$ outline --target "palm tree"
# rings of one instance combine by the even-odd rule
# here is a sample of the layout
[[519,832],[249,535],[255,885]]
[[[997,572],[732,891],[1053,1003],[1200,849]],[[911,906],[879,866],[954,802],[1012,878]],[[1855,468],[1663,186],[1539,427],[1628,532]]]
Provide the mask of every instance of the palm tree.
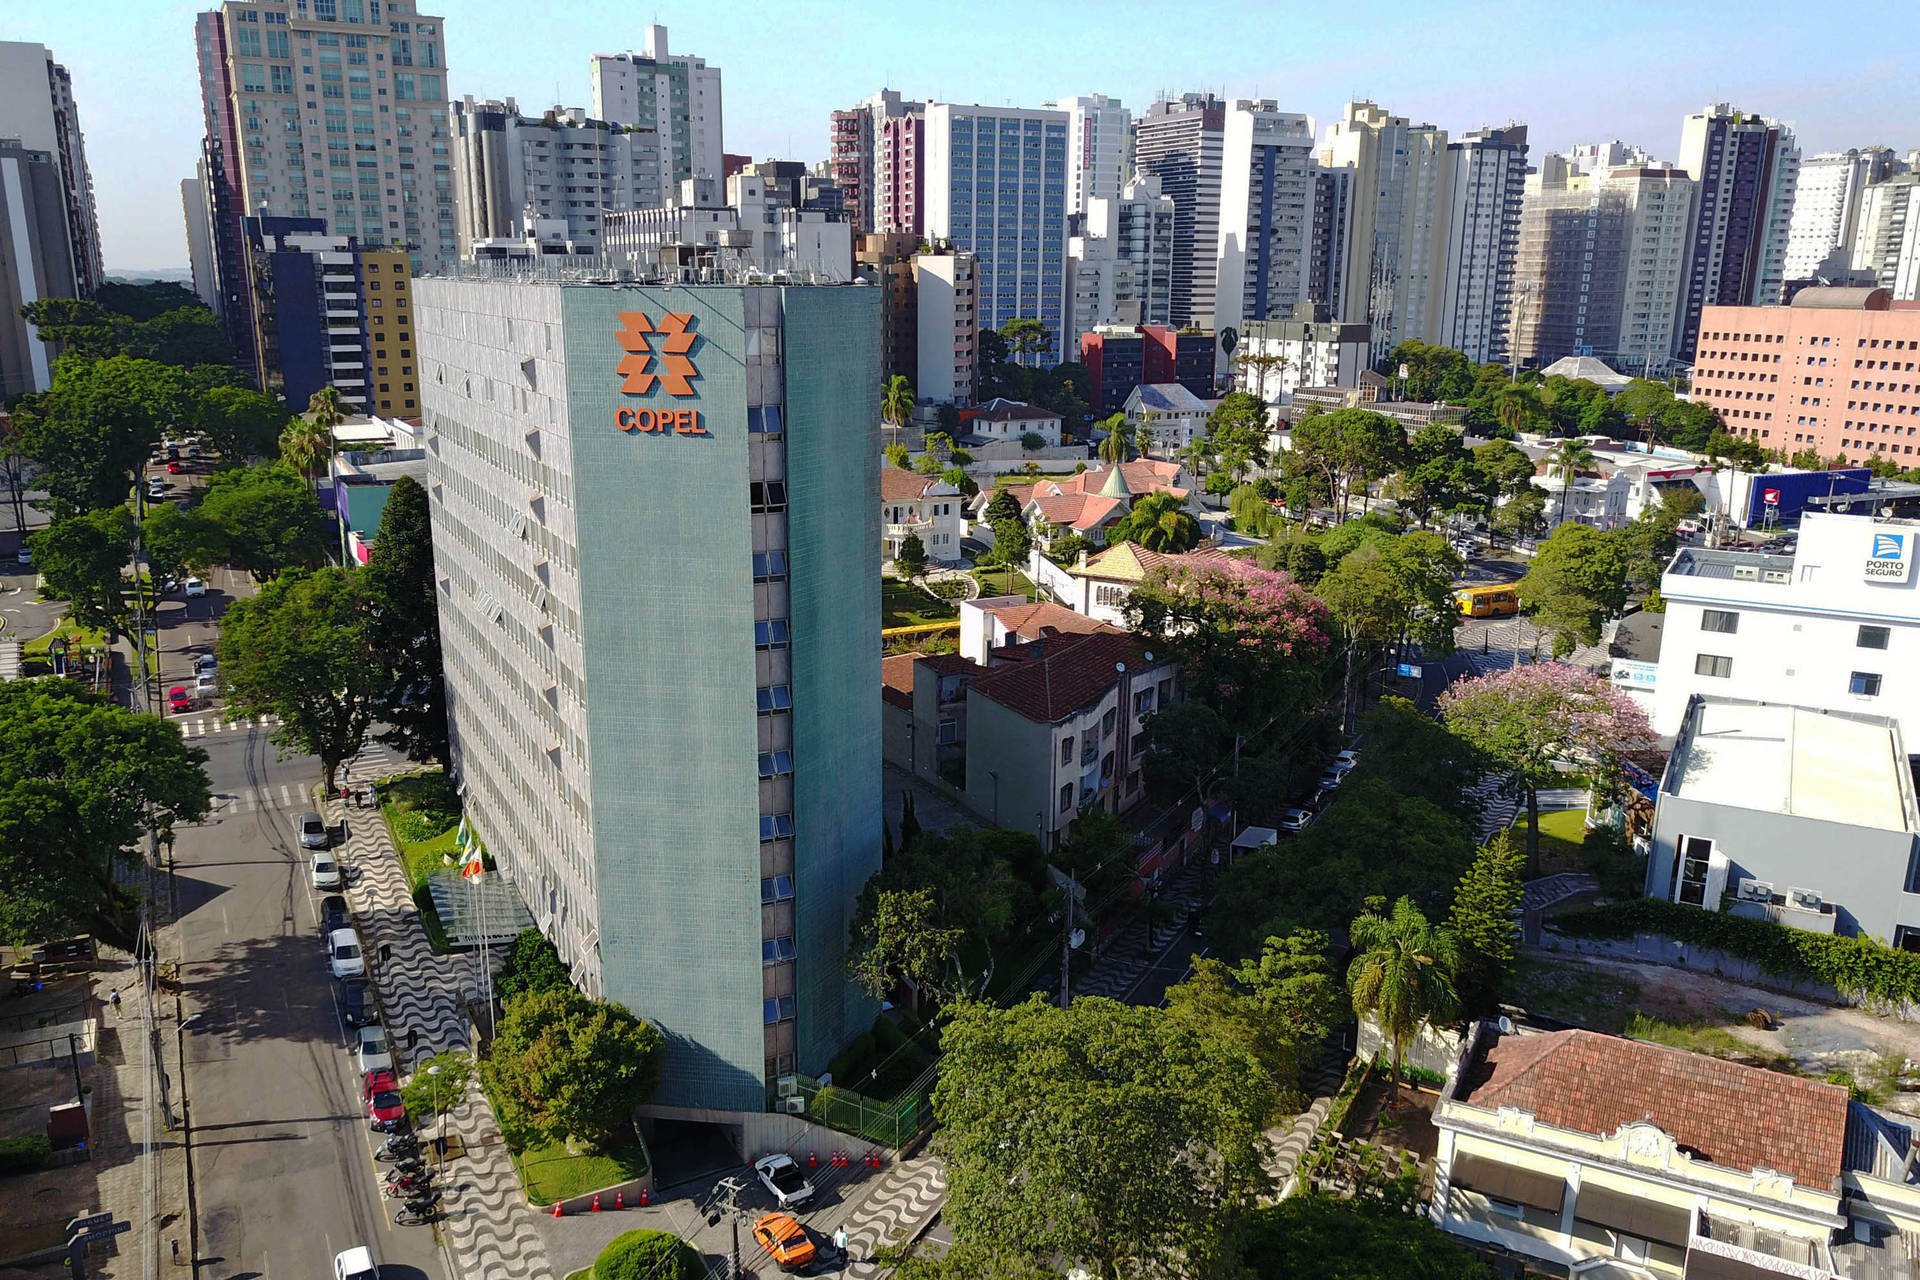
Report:
[[1461,963],[1456,939],[1450,929],[1430,923],[1407,897],[1402,896],[1387,915],[1367,910],[1353,920],[1349,934],[1357,955],[1348,973],[1348,983],[1353,1011],[1358,1018],[1375,1017],[1391,1048],[1394,1080],[1397,1085],[1406,1048],[1426,1023],[1452,1015],[1457,999],[1455,980]]
[[334,429],[345,419],[343,402],[337,389],[327,385],[311,395],[307,415],[292,419],[280,435],[279,446],[283,459],[294,465],[308,482],[312,484],[320,461],[331,455]]
[[1562,523],[1571,519],[1569,503],[1571,486],[1580,469],[1593,465],[1595,457],[1590,448],[1578,439],[1569,438],[1561,441],[1549,458],[1550,469],[1559,473],[1564,481],[1560,517]]
[[909,421],[916,405],[915,393],[910,381],[903,375],[894,375],[887,382],[883,390],[881,409],[883,422],[895,427],[902,427]]
[[1136,429],[1123,413],[1116,413],[1099,424],[1106,434],[1099,446],[1099,458],[1116,465],[1132,457]]
[[1541,421],[1546,413],[1543,399],[1538,386],[1515,381],[1502,386],[1495,395],[1494,413],[1497,419],[1506,429],[1517,434],[1527,426]]

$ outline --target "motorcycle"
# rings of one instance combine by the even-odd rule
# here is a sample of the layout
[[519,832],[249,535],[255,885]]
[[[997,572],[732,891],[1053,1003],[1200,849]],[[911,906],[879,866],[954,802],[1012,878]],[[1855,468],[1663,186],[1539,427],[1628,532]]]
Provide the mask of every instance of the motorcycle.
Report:
[[417,1207],[411,1204],[406,1205],[395,1212],[393,1220],[396,1225],[430,1224],[440,1216],[440,1212],[436,1205],[429,1203]]
[[409,1161],[395,1167],[385,1175],[384,1182],[391,1186],[405,1187],[431,1180],[434,1175],[432,1170],[423,1166],[417,1161]]
[[418,1138],[410,1133],[389,1135],[375,1151],[375,1159],[379,1161],[404,1161],[418,1158],[420,1147]]
[[415,1174],[411,1179],[386,1186],[383,1193],[388,1198],[431,1203],[430,1197],[437,1197],[438,1192],[429,1190],[430,1173]]

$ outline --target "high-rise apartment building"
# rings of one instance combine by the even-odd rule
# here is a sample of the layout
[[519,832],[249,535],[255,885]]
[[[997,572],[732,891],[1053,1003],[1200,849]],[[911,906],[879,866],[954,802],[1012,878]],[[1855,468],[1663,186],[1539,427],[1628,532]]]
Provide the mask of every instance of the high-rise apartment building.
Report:
[[521,114],[514,99],[480,102],[469,96],[451,105],[459,253],[471,257],[475,241],[525,236],[538,219],[564,220],[568,239],[581,252],[591,254],[600,248],[603,217],[608,210],[663,207],[676,187],[664,175],[660,136],[650,124],[613,124],[587,116],[583,109],[557,106],[534,118]]
[[[878,193],[877,158],[887,120],[921,115],[925,103],[906,101],[898,91],[884,89],[852,107],[831,112],[829,172],[844,193],[847,211],[857,234],[879,230],[877,205],[892,202]],[[896,182],[901,175],[897,169],[893,176]]]
[[1836,251],[1848,256],[1854,243],[1863,195],[1868,186],[1894,176],[1900,165],[1890,148],[1882,146],[1823,153],[1802,159],[1796,183],[1783,270],[1786,281],[1814,279]]
[[1782,299],[1785,259],[1800,157],[1791,131],[1778,121],[1748,114],[1722,102],[1685,119],[1678,164],[1696,183],[1687,280],[1680,300],[1675,353],[1682,362],[1691,364],[1703,306],[1774,305]]
[[1336,318],[1346,323],[1371,323],[1376,360],[1406,340],[1435,341],[1439,332],[1447,254],[1446,236],[1451,174],[1445,130],[1392,115],[1370,101],[1348,103],[1343,117],[1331,125],[1319,159],[1322,167],[1352,169],[1342,295],[1336,304]]
[[1133,144],[1131,111],[1115,99],[1099,94],[1059,99],[1051,105],[1069,115],[1069,171],[1068,214],[1086,215],[1091,199],[1117,199],[1125,183],[1133,175]]
[[1069,238],[1067,280],[1070,316],[1066,350],[1078,351],[1081,335],[1101,325],[1166,325],[1170,310],[1174,208],[1172,199],[1160,193],[1159,179],[1148,177],[1127,182],[1118,198],[1094,197],[1083,219],[1082,233]]
[[1920,300],[1920,175],[1908,173],[1868,187],[1863,194],[1850,256],[1852,269],[1871,273],[1877,285],[1890,291],[1894,299],[1904,301]]
[[919,244],[917,237],[901,234],[865,233],[854,238],[855,278],[878,288],[881,296],[880,331],[883,385],[896,376],[904,376],[918,389],[918,309],[914,257]]
[[917,393],[921,400],[966,406],[974,400],[977,385],[979,320],[978,313],[979,270],[977,256],[970,252],[941,245],[913,257],[917,321]]
[[670,52],[667,27],[656,24],[648,25],[642,51],[596,56],[591,60],[592,116],[599,120],[651,129],[657,138],[667,189],[687,178],[704,177],[723,181],[724,169],[721,69],[708,66],[703,58]]
[[1519,123],[1468,132],[1447,147],[1449,206],[1446,218],[1446,256],[1438,344],[1462,351],[1473,363],[1506,362],[1512,318],[1513,285],[1528,164],[1527,127]]
[[1049,366],[1064,357],[1068,115],[1055,110],[930,103],[925,108],[925,233],[974,254],[978,263],[978,322],[981,329],[997,329],[1014,319],[1036,318],[1051,337],[1050,349],[1031,358]]
[[877,1009],[846,977],[845,948],[858,894],[880,864],[879,603],[879,294],[872,288],[746,285],[675,287],[428,278],[417,283],[429,474],[452,759],[470,822],[586,992],[620,1002],[661,1029],[667,1045],[656,1105],[742,1112],[766,1110],[784,1074],[819,1074]]
[[227,0],[218,9],[198,14],[195,30],[205,130],[202,153],[213,275],[227,328],[243,360],[259,367],[257,301],[247,257],[245,219],[318,219],[325,233],[366,246],[404,246],[418,269],[434,269],[457,256],[454,185],[447,118],[446,42],[442,19],[418,11],[410,0]]
[[752,270],[764,273],[786,272],[838,284],[854,279],[851,225],[828,211],[794,207],[797,189],[791,182],[770,181],[750,164],[726,183],[724,198],[713,178],[684,179],[673,201],[663,208],[618,210],[606,216],[603,241],[606,254],[625,260],[644,273],[678,273],[691,279],[711,279],[714,272]]
[[74,296],[89,297],[103,280],[104,270],[95,200],[70,74],[43,45],[0,40],[0,138],[16,139],[24,150],[46,152],[51,157],[59,183]]
[[1345,264],[1353,171],[1348,168],[1331,169],[1315,166],[1312,221],[1308,254],[1306,299],[1316,306],[1337,309],[1344,295],[1345,281]]
[[48,298],[78,296],[69,233],[67,187],[58,158],[46,150],[28,149],[12,138],[0,138],[0,401],[49,388],[55,352],[19,313],[22,306]]
[[1158,99],[1135,124],[1135,164],[1140,175],[1159,178],[1163,194],[1172,198],[1175,210],[1170,321],[1174,326],[1212,325],[1215,299],[1226,102],[1210,94],[1188,93],[1177,99]]
[[910,112],[881,118],[877,123],[874,164],[873,225],[878,232],[919,236],[924,234],[925,120],[921,113]]
[[211,215],[207,202],[207,181],[203,161],[197,168],[196,177],[180,181],[180,188],[193,291],[206,306],[217,313],[219,308],[219,296],[217,280],[214,270]]
[[1307,295],[1315,197],[1314,125],[1307,115],[1281,111],[1273,100],[1235,100],[1226,110],[1223,121],[1220,197],[1215,254],[1215,287],[1212,325],[1220,331],[1250,321],[1289,317]]

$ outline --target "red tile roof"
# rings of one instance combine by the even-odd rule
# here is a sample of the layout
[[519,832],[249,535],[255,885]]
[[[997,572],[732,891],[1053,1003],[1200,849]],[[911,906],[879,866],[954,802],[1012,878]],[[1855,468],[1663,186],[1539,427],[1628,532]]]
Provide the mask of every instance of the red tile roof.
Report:
[[880,469],[881,501],[886,502],[898,502],[915,501],[924,497],[928,488],[942,482],[938,475],[928,476],[890,465],[883,465]]
[[1841,1172],[1848,1107],[1846,1088],[1671,1048],[1580,1030],[1500,1037],[1467,1080],[1460,1100],[1488,1109],[1510,1107],[1529,1112],[1541,1123],[1604,1137],[1630,1122],[1651,1122],[1700,1159],[1740,1172],[1765,1167],[1791,1176],[1801,1185],[1830,1191]]
[[882,702],[911,711],[914,665],[921,655],[914,653],[884,656],[882,660]]
[[1007,656],[1017,659],[994,667],[973,682],[972,689],[1032,722],[1052,724],[1099,701],[1115,686],[1117,662],[1137,671],[1148,666],[1143,647],[1134,636],[1109,629],[1101,633],[1050,639],[1008,649]]
[[1061,634],[1089,634],[1100,633],[1125,634],[1122,630],[1051,601],[1037,602],[991,608],[987,612],[1004,626],[1009,633],[1025,640],[1037,640],[1050,632]]

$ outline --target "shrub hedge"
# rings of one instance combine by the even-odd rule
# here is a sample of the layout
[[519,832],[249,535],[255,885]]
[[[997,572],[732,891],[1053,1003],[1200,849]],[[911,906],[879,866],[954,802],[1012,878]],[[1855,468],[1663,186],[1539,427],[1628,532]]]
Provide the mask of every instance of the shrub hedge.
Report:
[[637,1229],[619,1235],[599,1254],[592,1268],[593,1280],[693,1280],[701,1274],[700,1256],[678,1235],[657,1230]]
[[0,1138],[0,1174],[31,1172],[40,1168],[52,1153],[51,1142],[42,1134],[18,1137]]
[[1567,913],[1556,918],[1553,927],[1568,936],[1601,939],[1625,939],[1641,933],[1659,934],[1690,945],[1722,951],[1753,963],[1769,974],[1787,979],[1810,979],[1827,983],[1849,999],[1880,1006],[1920,1004],[1920,954],[1890,947],[1870,938],[1823,935],[1765,921],[1653,899],[1639,899]]

